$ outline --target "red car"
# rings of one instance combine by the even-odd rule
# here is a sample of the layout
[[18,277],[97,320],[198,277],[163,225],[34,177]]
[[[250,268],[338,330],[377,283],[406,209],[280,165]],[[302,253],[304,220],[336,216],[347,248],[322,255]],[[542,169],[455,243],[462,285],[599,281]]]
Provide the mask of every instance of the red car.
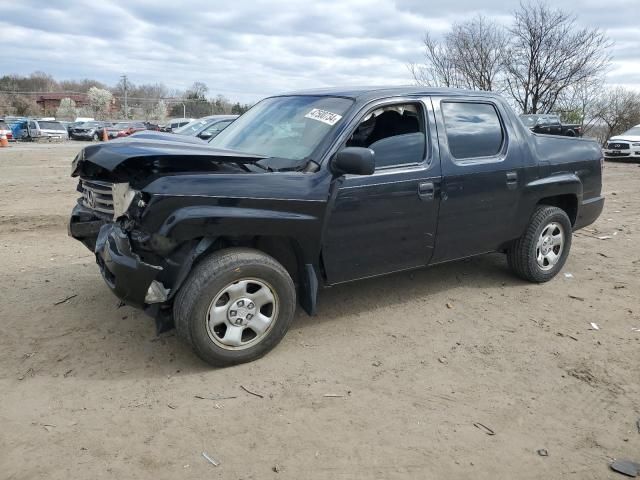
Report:
[[6,135],[7,140],[12,140],[13,138],[12,130],[11,129],[4,121],[0,120],[0,138],[2,135]]
[[143,122],[133,122],[128,124],[122,129],[117,132],[116,137],[126,137],[134,133],[148,129],[147,125]]

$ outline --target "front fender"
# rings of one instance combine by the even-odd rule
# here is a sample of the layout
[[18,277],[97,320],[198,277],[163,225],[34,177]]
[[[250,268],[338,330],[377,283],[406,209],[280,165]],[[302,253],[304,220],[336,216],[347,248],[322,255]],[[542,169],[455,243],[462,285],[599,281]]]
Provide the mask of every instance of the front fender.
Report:
[[256,208],[221,206],[191,206],[176,210],[164,221],[158,230],[158,234],[180,242],[203,236],[215,237],[219,236],[268,235],[281,235],[291,236],[296,233],[303,236],[313,224],[318,222],[319,218],[309,214],[274,210],[263,208]]

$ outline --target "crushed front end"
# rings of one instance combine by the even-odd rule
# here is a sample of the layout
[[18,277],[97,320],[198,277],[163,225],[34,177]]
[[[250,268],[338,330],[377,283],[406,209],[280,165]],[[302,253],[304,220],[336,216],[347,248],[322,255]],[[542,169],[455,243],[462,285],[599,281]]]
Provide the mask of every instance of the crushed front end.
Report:
[[[82,194],[72,212],[69,224],[69,235],[80,241],[94,253],[104,279],[109,288],[125,303],[141,308],[154,303],[161,303],[167,300],[169,291],[155,279],[164,269],[165,260],[144,251],[144,241],[148,236],[136,230],[136,220],[145,204],[141,193],[131,189],[127,183],[112,183],[81,178],[77,189]],[[150,256],[149,261],[145,261],[142,256]],[[138,204],[132,206],[134,199]]]
[[[244,173],[250,170],[244,162],[252,163],[263,157],[215,151],[207,146],[143,139],[124,139],[85,147],[72,162],[72,176],[79,178],[77,189],[80,195],[72,211],[68,227],[69,235],[83,243],[95,256],[105,282],[115,295],[127,304],[143,309],[155,318],[160,331],[166,329],[160,323],[169,321],[173,297],[188,274],[196,258],[211,245],[212,239],[197,236],[176,240],[169,234],[158,231],[159,227],[172,216],[173,211],[162,206],[164,200],[172,197],[165,194],[152,194],[145,190],[153,182],[166,177],[180,178],[182,173]],[[180,206],[188,203],[189,199],[181,189],[177,196]]]

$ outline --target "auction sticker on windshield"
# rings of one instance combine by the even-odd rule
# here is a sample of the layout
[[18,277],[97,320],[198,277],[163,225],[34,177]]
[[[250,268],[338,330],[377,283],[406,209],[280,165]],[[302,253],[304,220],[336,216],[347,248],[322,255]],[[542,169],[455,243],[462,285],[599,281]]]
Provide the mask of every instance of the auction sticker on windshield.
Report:
[[331,112],[315,108],[305,115],[305,118],[308,118],[316,120],[332,126],[336,124],[342,117],[342,116]]

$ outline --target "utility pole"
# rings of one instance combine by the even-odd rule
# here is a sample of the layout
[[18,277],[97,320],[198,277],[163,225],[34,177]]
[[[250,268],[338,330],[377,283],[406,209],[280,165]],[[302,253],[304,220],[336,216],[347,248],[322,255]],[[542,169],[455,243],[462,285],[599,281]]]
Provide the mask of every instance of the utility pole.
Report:
[[128,119],[128,111],[127,90],[127,75],[122,75],[121,77],[123,81],[124,99],[124,105],[125,119]]

